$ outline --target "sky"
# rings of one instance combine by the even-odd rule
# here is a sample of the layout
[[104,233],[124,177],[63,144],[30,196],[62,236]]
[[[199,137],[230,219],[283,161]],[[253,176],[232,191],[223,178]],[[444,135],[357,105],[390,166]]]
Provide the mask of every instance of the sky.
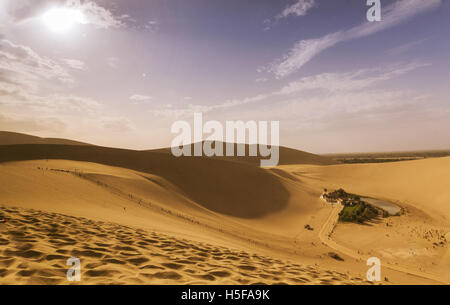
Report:
[[0,130],[20,132],[41,136],[68,138],[100,145],[136,149],[149,149],[169,146],[176,135],[171,133],[171,125],[178,120],[193,121],[193,112],[202,112],[204,120],[280,121],[280,145],[318,153],[361,152],[450,149],[450,0],[381,0],[381,22],[368,22],[366,15],[368,8],[365,0],[89,0],[0,0]]

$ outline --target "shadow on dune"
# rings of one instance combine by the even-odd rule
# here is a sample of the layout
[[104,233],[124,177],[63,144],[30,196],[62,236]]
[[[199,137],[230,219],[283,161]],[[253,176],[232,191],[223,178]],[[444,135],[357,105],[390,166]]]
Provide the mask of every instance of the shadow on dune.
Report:
[[272,168],[269,170],[276,174],[282,177],[286,178],[295,182],[299,182],[302,181],[295,176],[287,172],[277,168]]
[[252,166],[246,164],[202,157],[190,157],[176,158],[171,155],[148,151],[138,151],[91,146],[43,145],[8,145],[0,147],[0,162],[48,159],[58,159],[91,162],[130,169],[153,174],[163,177],[181,189],[185,195],[202,206],[210,210],[232,216],[246,218],[255,218],[281,210],[287,205],[289,194],[277,177],[258,167]]

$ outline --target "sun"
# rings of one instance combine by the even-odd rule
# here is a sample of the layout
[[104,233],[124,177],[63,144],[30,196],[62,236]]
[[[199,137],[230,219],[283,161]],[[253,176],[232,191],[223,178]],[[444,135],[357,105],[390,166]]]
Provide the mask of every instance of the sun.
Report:
[[76,25],[78,24],[82,24],[86,23],[83,13],[79,10],[71,8],[52,8],[45,13],[42,17],[42,19],[46,26],[52,31],[58,33],[64,33],[68,31]]

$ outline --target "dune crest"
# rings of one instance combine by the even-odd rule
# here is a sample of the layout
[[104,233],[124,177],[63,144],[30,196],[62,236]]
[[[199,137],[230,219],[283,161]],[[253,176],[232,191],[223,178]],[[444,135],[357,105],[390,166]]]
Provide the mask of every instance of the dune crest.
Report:
[[69,145],[92,145],[87,143],[72,140],[56,138],[43,138],[35,136],[19,133],[14,132],[0,131],[0,145],[7,145],[30,144],[46,144]]
[[270,213],[282,210],[286,206],[289,195],[283,185],[273,175],[258,167],[240,163],[208,158],[177,158],[167,154],[90,146],[44,145],[9,145],[0,147],[0,162],[48,159],[57,159],[90,162],[125,168],[152,174],[162,177],[179,187],[189,198],[210,210],[237,217],[254,218]]
[[[306,152],[281,146],[279,148],[279,161],[278,165],[300,164],[321,165],[328,165],[339,164],[334,160],[325,156],[321,156]],[[262,157],[259,153],[259,148],[254,145],[245,144],[245,156],[213,156],[212,158],[217,159],[242,163],[248,164],[256,166],[260,166],[260,161],[270,157]],[[211,143],[212,147],[221,146],[224,154],[225,155],[227,150],[226,149],[227,143],[216,141]],[[171,154],[171,148],[163,148],[161,149],[150,150],[151,152],[155,152],[167,154]],[[258,156],[250,156],[249,152],[251,147],[257,151]],[[193,153],[195,144],[191,144],[191,150]],[[234,150],[236,153],[238,144],[234,144]],[[204,145],[205,141],[201,143]]]

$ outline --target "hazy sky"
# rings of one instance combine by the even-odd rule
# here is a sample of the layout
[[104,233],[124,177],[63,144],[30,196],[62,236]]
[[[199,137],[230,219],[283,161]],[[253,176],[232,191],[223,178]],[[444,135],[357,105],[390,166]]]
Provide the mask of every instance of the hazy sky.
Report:
[[382,151],[450,148],[450,0],[382,0],[382,22],[368,22],[366,18],[366,0],[94,0],[90,1],[0,0],[0,129],[54,137],[64,137],[102,145],[141,149],[169,146],[175,135],[170,133],[171,124],[178,119],[192,121],[194,111],[203,112],[204,120],[280,120],[280,144],[318,153],[360,151]]

